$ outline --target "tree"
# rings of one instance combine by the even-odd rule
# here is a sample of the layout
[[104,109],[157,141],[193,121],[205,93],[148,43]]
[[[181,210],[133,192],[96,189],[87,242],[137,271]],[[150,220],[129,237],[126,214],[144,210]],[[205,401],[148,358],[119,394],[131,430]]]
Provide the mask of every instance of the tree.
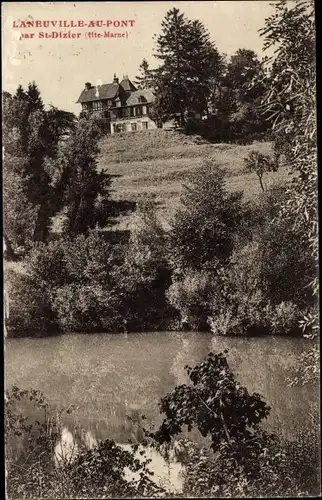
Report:
[[157,47],[156,56],[161,62],[157,76],[156,91],[161,97],[158,102],[163,121],[169,118],[178,118],[181,125],[185,125],[189,114],[200,116],[207,111],[207,103],[210,92],[210,81],[215,65],[215,61],[219,61],[220,57],[218,52],[210,40],[210,36],[203,24],[199,21],[189,21],[177,8],[168,11],[160,26],[162,30],[156,41]]
[[77,126],[66,141],[62,144],[54,163],[54,169],[60,173],[54,189],[56,193],[62,193],[62,205],[65,209],[65,220],[63,224],[63,232],[73,235],[87,233],[90,228],[94,228],[97,224],[104,227],[106,225],[109,214],[109,190],[112,179],[106,170],[98,171],[97,166],[97,156],[99,151],[98,142],[101,132],[93,120],[80,120]]
[[241,200],[242,194],[239,192],[231,194],[226,190],[224,183],[224,171],[210,163],[191,177],[190,184],[186,186],[181,200],[182,206],[175,215],[170,234],[173,261],[181,269],[191,268],[197,270],[212,268],[218,262],[224,262],[229,256],[233,250],[235,234],[241,219]]
[[[200,460],[200,464],[206,475],[204,479],[209,489],[220,496],[225,492],[236,493],[245,480],[243,494],[247,492],[248,481],[251,488],[254,481],[260,481],[263,473],[263,465],[262,458],[266,456],[266,467],[270,462],[271,456],[270,451],[276,444],[276,437],[264,431],[260,426],[261,422],[267,418],[270,412],[270,408],[258,393],[251,393],[236,380],[228,365],[225,353],[210,353],[207,358],[193,368],[185,367],[190,380],[190,385],[178,385],[174,390],[163,397],[160,403],[160,412],[165,415],[161,425],[151,436],[160,444],[169,443],[186,428],[189,432],[196,427],[203,437],[210,436],[212,453],[207,460],[203,461],[202,456],[196,457],[191,473],[195,472]],[[272,480],[272,476],[268,474],[267,480]],[[209,467],[212,471],[209,475]]]
[[[280,496],[296,494],[309,495],[317,491],[319,487],[318,472],[319,468],[318,459],[314,453],[318,442],[312,435],[298,446],[281,439],[278,435],[263,430],[262,424],[269,415],[271,409],[258,392],[251,393],[237,381],[228,364],[226,350],[222,353],[211,353],[193,368],[186,365],[185,369],[189,377],[189,383],[180,385],[161,399],[160,412],[164,415],[163,420],[155,432],[145,431],[146,435],[154,440],[163,448],[169,447],[186,430],[190,431],[197,429],[204,438],[209,438],[210,450],[207,442],[203,448],[186,438],[176,442],[178,460],[185,465],[184,493],[189,497],[202,497],[207,496],[224,498],[261,497]],[[300,473],[303,467],[306,473]]]
[[265,191],[263,183],[263,177],[265,173],[278,171],[278,164],[274,161],[273,161],[269,155],[265,155],[260,153],[256,151],[251,151],[248,157],[244,159],[244,167],[242,170],[243,173],[255,173],[258,177],[261,188],[263,192]]
[[136,78],[135,83],[139,89],[149,89],[154,88],[155,84],[155,74],[154,76],[155,71],[151,70],[149,64],[145,58],[144,58],[141,63],[139,67],[140,74]]
[[28,104],[29,110],[28,108],[29,113],[39,110],[43,110],[44,109],[44,105],[41,97],[40,92],[35,82],[34,81],[30,83],[29,82],[27,91],[25,93]]
[[[60,138],[74,126],[75,115],[53,108],[46,112],[37,86],[34,82],[29,84],[26,92],[20,85],[14,96],[4,96],[3,106],[4,148],[4,174],[5,192],[11,195],[6,197],[6,233],[12,244],[13,248],[18,246],[28,250],[32,241],[46,241],[50,232],[51,219],[55,214],[59,199],[59,193],[55,193],[52,187],[52,173],[47,170],[47,159],[55,157]],[[20,224],[25,230],[19,232],[17,222],[19,212]],[[23,203],[27,209],[24,214]]]
[[[275,48],[274,56],[268,60],[270,75],[270,85],[264,100],[264,110],[272,122],[275,137],[284,136],[284,148],[287,152],[287,161],[294,174],[294,179],[288,191],[285,203],[281,203],[278,216],[288,223],[296,238],[311,255],[316,264],[318,260],[318,218],[316,123],[315,68],[315,28],[314,1],[304,0],[290,6],[282,0],[276,5],[274,14],[265,20],[265,26],[261,31],[264,41],[264,49]],[[302,357],[300,370],[306,372],[304,377],[297,376],[297,380],[311,381],[316,380],[319,370],[316,364],[318,357],[318,346],[313,343],[312,350],[308,352],[306,360]],[[304,333],[315,339],[319,331],[319,318],[316,306],[303,319],[302,325]],[[309,283],[313,299],[318,297],[318,280],[317,265],[314,273],[310,267],[305,279],[297,285],[304,288]]]
[[14,169],[17,165],[17,160],[13,166],[11,161],[6,158],[3,164],[3,178],[4,182],[3,197],[4,227],[4,234],[7,241],[7,245],[11,250],[11,258],[15,257],[16,253],[30,249],[34,240],[34,236],[38,215],[39,206],[31,204],[28,199],[28,193],[26,187],[26,183],[22,176]]
[[245,49],[240,49],[230,58],[225,76],[224,83],[229,90],[230,98],[229,120],[235,137],[245,137],[266,131],[269,125],[260,108],[261,102],[267,89],[267,82],[263,62],[259,61],[258,57],[254,51]]

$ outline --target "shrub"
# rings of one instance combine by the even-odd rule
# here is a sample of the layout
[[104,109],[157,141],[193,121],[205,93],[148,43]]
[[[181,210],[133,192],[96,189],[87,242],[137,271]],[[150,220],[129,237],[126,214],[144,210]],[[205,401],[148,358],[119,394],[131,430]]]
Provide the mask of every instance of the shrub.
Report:
[[229,194],[224,185],[224,171],[209,163],[190,178],[190,185],[185,186],[185,190],[181,200],[182,206],[175,215],[170,233],[170,243],[173,262],[178,269],[184,269],[189,268],[197,270],[202,270],[213,266],[214,262],[226,260],[232,252],[234,244],[234,236],[237,230],[241,216],[241,193]]
[[103,233],[93,230],[88,236],[80,235],[72,239],[68,238],[51,242],[47,245],[38,245],[30,253],[26,263],[28,271],[33,278],[36,287],[46,287],[52,309],[55,313],[60,331],[98,331],[119,326],[119,319],[115,311],[117,302],[112,270],[120,264],[121,254],[118,247],[106,242]]
[[249,243],[234,252],[227,267],[222,275],[222,283],[219,289],[221,295],[213,296],[209,321],[212,332],[218,335],[257,335],[261,334],[300,335],[300,320],[302,311],[297,305],[291,301],[276,303],[271,301],[269,286],[262,275],[262,258],[261,247],[256,243]]
[[171,269],[168,262],[167,253],[168,244],[166,234],[156,217],[153,204],[148,203],[140,206],[137,214],[136,225],[131,234],[129,242],[125,249],[123,265],[115,270],[115,282],[117,283],[121,314],[126,322],[126,328],[131,331],[144,330],[155,330],[166,329],[176,314],[174,309],[167,299],[166,292],[171,282]]
[[261,428],[261,423],[269,416],[270,408],[258,393],[251,394],[237,382],[226,361],[225,353],[212,354],[193,368],[186,367],[191,384],[178,386],[161,400],[160,411],[165,414],[163,421],[153,436],[159,443],[168,443],[186,427],[190,431],[196,427],[204,437],[210,437],[210,447],[206,446],[202,447],[186,439],[180,441],[179,460],[185,465],[184,484],[184,495],[196,497],[267,497],[317,494],[319,487],[319,459],[317,451],[319,447],[316,433],[306,437],[304,432],[301,441],[291,443],[281,439],[277,435],[268,433]]
[[268,305],[265,312],[266,316],[266,320],[270,333],[280,335],[294,334],[301,335],[300,324],[300,320],[302,316],[302,312],[297,305],[292,302],[282,302],[274,306]]
[[[13,387],[12,391],[7,391],[5,403],[5,433],[7,445],[6,455],[7,459],[7,490],[9,498],[48,498],[52,499],[83,498],[147,497],[158,496],[164,491],[151,480],[152,474],[148,468],[149,461],[143,456],[141,460],[135,458],[136,446],[129,450],[125,450],[115,444],[113,440],[107,439],[91,449],[86,449],[85,445],[73,446],[72,455],[61,453],[59,462],[54,465],[55,449],[61,438],[64,412],[71,413],[72,407],[55,413],[41,392],[34,390],[28,391]],[[28,422],[21,412],[19,407],[23,402],[31,404],[36,412],[40,413],[39,420]],[[14,455],[12,447],[22,443],[21,452],[18,456]],[[131,476],[125,473],[130,472]]]
[[241,386],[236,380],[230,369],[225,355],[228,351],[216,354],[210,353],[207,358],[193,368],[185,367],[191,381],[191,385],[179,385],[162,399],[160,405],[160,411],[166,415],[159,428],[153,435],[159,443],[170,442],[172,437],[180,433],[185,425],[190,432],[196,426],[203,437],[209,436],[211,440],[211,447],[215,453],[224,445],[229,447],[235,456],[237,463],[242,463],[252,448],[254,452],[261,440],[270,439],[270,436],[263,432],[259,426],[260,422],[270,414],[270,408],[258,393],[249,394],[246,388]]
[[314,259],[309,248],[302,244],[301,240],[293,229],[291,220],[280,217],[276,217],[269,222],[265,227],[260,241],[262,260],[262,277],[267,283],[269,298],[273,304],[292,301],[301,308],[306,308],[315,303],[315,299],[312,294],[312,290],[308,286],[316,274],[316,269]]
[[174,278],[167,292],[167,296],[171,305],[180,313],[180,327],[185,329],[200,330],[209,329],[207,321],[211,311],[211,299],[213,294],[214,282],[214,275],[205,271],[201,272],[188,270],[183,276]]
[[135,331],[157,329],[165,329],[176,313],[167,300],[165,293],[171,282],[171,270],[167,261],[167,243],[164,231],[158,222],[152,207],[141,207],[137,220],[137,226],[132,232],[130,241],[123,246],[111,244],[105,240],[104,233],[96,230],[90,231],[88,236],[82,235],[51,242],[47,245],[39,245],[32,250],[27,261],[27,266],[35,281],[48,288],[51,306],[56,315],[59,328],[63,331],[80,331],[84,332],[105,331]]
[[10,299],[9,306],[10,308],[9,317],[6,321],[6,328],[9,337],[32,336],[38,337],[49,335],[55,333],[58,329],[56,316],[51,306],[49,290],[44,283],[39,283],[33,276],[9,270],[6,279],[8,295]]
[[249,243],[237,249],[233,253],[228,265],[222,275],[221,295],[213,297],[211,308],[211,316],[209,321],[213,332],[220,335],[245,335],[266,333],[266,325],[264,319],[264,312],[266,304],[265,289],[265,283],[262,282],[260,272],[260,255],[257,243]]

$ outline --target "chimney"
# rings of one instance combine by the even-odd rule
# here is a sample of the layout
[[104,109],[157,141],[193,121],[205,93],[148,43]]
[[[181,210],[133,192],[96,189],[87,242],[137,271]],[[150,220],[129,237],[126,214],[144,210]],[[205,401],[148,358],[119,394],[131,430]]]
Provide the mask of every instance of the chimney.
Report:
[[114,84],[118,84],[119,83],[119,79],[116,77],[116,73],[114,73],[114,77],[113,82]]
[[85,84],[85,90],[90,90],[92,86],[91,83],[87,82]]

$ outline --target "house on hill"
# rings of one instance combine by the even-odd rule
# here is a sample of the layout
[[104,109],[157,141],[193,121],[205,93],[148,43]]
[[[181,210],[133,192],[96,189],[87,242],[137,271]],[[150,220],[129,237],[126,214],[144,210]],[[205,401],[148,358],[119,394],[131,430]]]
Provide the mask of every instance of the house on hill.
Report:
[[112,83],[94,86],[87,82],[84,89],[81,93],[77,103],[81,103],[83,115],[88,117],[95,116],[107,119],[110,123],[110,130],[111,134],[122,132],[129,132],[139,130],[156,129],[157,125],[149,116],[154,99],[153,92],[149,89],[137,89],[127,76],[124,76],[120,84],[118,79],[114,73],[114,78]]

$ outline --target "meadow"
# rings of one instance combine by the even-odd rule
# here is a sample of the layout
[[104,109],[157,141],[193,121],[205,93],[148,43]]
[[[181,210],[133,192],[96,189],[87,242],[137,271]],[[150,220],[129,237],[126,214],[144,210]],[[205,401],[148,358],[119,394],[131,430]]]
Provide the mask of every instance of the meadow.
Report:
[[[101,149],[98,162],[99,168],[106,168],[113,177],[113,199],[139,202],[149,199],[156,203],[157,213],[164,227],[168,226],[180,203],[180,197],[185,183],[189,175],[194,173],[208,161],[218,165],[226,170],[227,187],[231,191],[242,191],[244,195],[243,200],[248,201],[253,200],[261,195],[261,188],[256,174],[246,174],[242,172],[243,164],[243,159],[247,157],[251,151],[257,151],[263,154],[268,154],[272,152],[272,143],[263,141],[245,145],[233,144],[220,144],[207,142],[199,136],[186,136],[177,131],[157,129],[152,131],[141,131],[130,133],[122,133],[104,137],[99,145]],[[267,174],[264,178],[264,187],[268,188],[274,184],[286,184],[289,179],[288,168],[282,167],[276,172]],[[130,229],[133,216],[126,216],[121,222],[122,229]]]

